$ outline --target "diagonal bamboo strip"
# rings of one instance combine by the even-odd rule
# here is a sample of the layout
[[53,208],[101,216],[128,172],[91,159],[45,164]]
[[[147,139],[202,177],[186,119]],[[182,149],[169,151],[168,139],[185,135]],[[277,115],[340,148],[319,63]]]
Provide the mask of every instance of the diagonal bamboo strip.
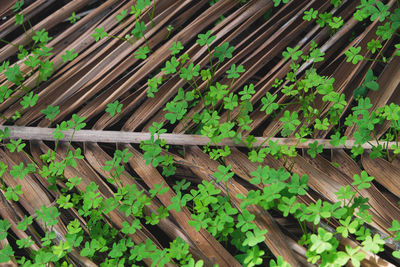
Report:
[[[78,142],[122,143],[139,143],[142,141],[149,140],[151,136],[149,132],[131,132],[113,131],[91,130],[81,130],[73,134],[73,141]],[[345,145],[339,144],[337,147],[330,144],[331,139],[306,139],[301,144],[297,139],[293,138],[255,137],[256,142],[252,143],[254,147],[262,146],[263,147],[269,146],[268,141],[276,142],[281,145],[294,146],[297,148],[309,148],[308,145],[316,141],[324,146],[324,149],[329,149],[350,148],[355,144],[355,140],[346,140]],[[1,125],[0,130],[7,128],[10,130],[10,134],[9,139],[37,140],[48,141],[54,141],[53,133],[55,129],[53,128],[26,127],[22,126],[7,126]],[[174,145],[205,145],[209,143],[210,139],[201,135],[177,134],[166,133],[159,136],[160,138],[165,140],[167,144]],[[240,147],[246,147],[247,145],[243,143],[237,144],[231,139],[226,139],[216,144],[224,146],[224,145]],[[63,131],[65,137],[59,141],[67,141],[71,140],[73,130]],[[377,146],[377,141],[371,141],[362,145],[363,149],[372,149],[373,146]],[[386,143],[382,142],[378,144],[389,146],[388,149],[393,149],[392,146],[396,146],[397,142],[390,142]]]
[[[289,247],[285,239],[286,239],[273,218],[269,213],[269,212],[256,205],[250,205],[246,209],[256,216],[254,222],[258,228],[267,230],[264,241],[273,254],[277,256],[281,255],[291,266],[298,266],[300,265],[292,250]],[[192,170],[196,175],[209,182],[213,181],[215,179],[214,174],[217,170],[219,163],[210,159],[208,155],[204,154],[200,148],[196,146],[187,146],[185,150],[185,160],[187,160],[193,164]],[[239,194],[248,195],[248,190],[235,180],[230,180],[230,182],[226,184],[220,182],[215,184],[217,188],[221,190],[223,194],[229,196],[233,205],[237,207],[240,212],[242,212],[241,203],[243,202],[236,196]],[[197,168],[197,166],[206,166],[204,169]]]

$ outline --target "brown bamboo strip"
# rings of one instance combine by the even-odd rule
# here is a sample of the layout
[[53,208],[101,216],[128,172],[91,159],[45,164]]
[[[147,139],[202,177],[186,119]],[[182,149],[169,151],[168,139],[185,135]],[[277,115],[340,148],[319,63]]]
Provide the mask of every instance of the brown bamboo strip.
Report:
[[[89,143],[85,145],[85,160],[100,174],[104,177],[108,177],[110,174],[103,170],[104,162],[113,159],[96,143]],[[163,231],[173,240],[179,237],[187,243],[189,244],[189,248],[191,253],[194,257],[201,258],[205,259],[206,257],[199,250],[194,244],[192,240],[182,231],[180,227],[170,220],[171,219],[165,218],[167,219],[161,219],[157,225]],[[139,183],[125,171],[121,175],[121,181],[123,185],[130,185],[135,184],[139,190],[145,190],[145,193],[148,194],[147,189],[146,191],[140,183]],[[153,198],[149,205],[144,207],[144,213],[149,216],[159,208],[162,204],[157,198]]]
[[[23,13],[25,17],[24,19],[24,23],[26,23],[27,19],[32,19],[32,17],[39,13],[44,9],[54,2],[56,1],[54,0],[38,0],[40,1],[36,1],[31,5],[23,9],[22,13]],[[15,16],[9,18],[9,20],[2,24],[1,23],[0,30],[0,38],[3,38],[8,34],[19,27],[20,26],[15,23]]]
[[[254,17],[254,13],[264,10],[268,7],[267,2],[259,1],[248,4],[239,9],[228,17],[221,23],[216,25],[211,31],[217,37],[210,46],[213,46],[223,38],[224,38],[223,42],[233,39],[232,35],[236,36],[250,25],[252,20],[247,18],[250,16]],[[162,108],[171,97],[171,95],[175,95],[178,89],[186,84],[186,81],[180,79],[179,75],[175,75],[173,79],[179,78],[179,80],[169,91],[164,91],[162,101],[159,98],[160,92],[158,92],[156,98],[148,100],[138,111],[143,113],[143,115],[137,114],[132,115],[130,119],[124,127],[124,130],[133,130],[142,122],[148,119],[148,117],[158,110],[158,112],[155,116],[154,121],[161,122],[165,121],[164,112]],[[191,57],[192,61],[203,67],[207,64],[209,64],[208,51],[207,47],[201,47],[196,43],[186,51],[190,55],[195,54]],[[227,68],[225,63],[213,77],[217,78],[223,74]],[[199,85],[199,90],[203,92],[208,83],[208,80]],[[225,38],[227,34],[239,25],[241,26],[235,31],[236,32],[231,34],[231,37]],[[191,118],[191,113],[196,112],[194,107],[187,116]],[[149,127],[149,123],[144,128],[146,129]],[[136,124],[131,123],[136,120]],[[235,58],[240,59],[236,55]],[[223,24],[226,27],[222,27]],[[197,81],[198,84],[201,81]]]
[[[336,92],[343,93],[346,97],[346,101],[348,102],[344,110],[342,115],[349,109],[353,100],[353,93],[356,88],[361,85],[366,72],[371,65],[371,62],[363,61],[356,65],[345,62],[346,57],[344,56],[345,50],[346,52],[350,46],[362,46],[361,54],[366,58],[370,57],[379,59],[379,55],[372,55],[366,47],[368,42],[375,36],[376,30],[380,24],[376,22],[370,25],[341,52],[338,57],[341,61],[340,65],[334,70],[332,75],[335,79],[334,86]],[[329,102],[327,103],[321,103],[321,96],[317,100],[317,107],[322,111],[320,116],[323,116],[329,112],[330,108],[333,104]],[[316,138],[325,138],[327,133],[334,127],[330,125],[328,131],[319,131],[313,136]],[[345,135],[350,137],[356,128],[353,126],[346,130]],[[385,41],[383,48],[382,53],[389,47]],[[391,6],[396,2],[392,0],[387,4]],[[382,89],[377,93],[382,95]],[[353,17],[350,21],[354,21]],[[387,91],[391,91],[389,87]],[[343,37],[340,39],[343,41]]]
[[30,235],[35,243],[28,248],[33,251],[37,251],[40,247],[40,239],[36,235],[34,231],[32,231],[32,226],[29,226],[26,231],[27,232],[17,229],[17,224],[23,219],[22,212],[20,208],[16,203],[7,201],[5,197],[1,191],[0,193],[0,214],[2,218],[8,221],[11,225],[11,229],[18,238],[23,239],[28,238]]
[[168,57],[169,57],[170,53],[169,49],[174,41],[180,41],[185,44],[194,36],[200,31],[204,28],[207,27],[208,23],[214,19],[218,18],[219,15],[227,11],[232,7],[231,2],[227,1],[219,1],[214,7],[216,7],[212,9],[208,9],[202,14],[198,17],[190,24],[183,30],[173,37],[161,47],[152,54],[148,59],[146,64],[137,72],[132,75],[125,83],[112,93],[113,94],[102,102],[101,106],[95,107],[90,107],[89,111],[90,113],[90,109],[97,109],[96,113],[99,112],[99,107],[105,107],[105,103],[112,101],[120,94],[125,92],[135,83],[139,81],[149,74],[148,73],[152,71]]
[[12,8],[14,4],[14,0],[5,0],[3,1],[2,2],[2,3],[0,7],[0,15],[2,18],[5,14],[5,13],[9,12],[11,8]]
[[[9,262],[2,263],[2,267],[16,267],[19,265],[16,262],[15,258],[13,258],[8,261]],[[0,249],[3,250],[6,245],[10,245],[7,239],[4,239],[0,241]]]
[[400,177],[400,167],[394,166],[389,162],[381,158],[371,159],[367,153],[363,153],[361,161],[362,165],[369,175],[373,176],[375,179],[375,181],[384,186],[388,190],[398,197],[400,197],[400,182],[398,178]]
[[[108,84],[130,67],[138,61],[135,57],[133,52],[145,41],[142,39],[137,41],[132,45],[124,42],[114,49],[109,48],[109,52],[104,52],[100,55],[94,55],[96,58],[96,64],[83,71],[79,70],[84,74],[78,81],[67,87],[69,100],[66,96],[61,100],[60,107],[62,111],[57,117],[55,121],[59,120],[71,112],[71,111],[80,107],[92,97],[104,88]],[[161,27],[176,14],[179,14],[179,10],[185,8],[189,3],[188,1],[184,4],[178,2],[171,6],[154,19],[164,21],[159,23],[155,27],[149,30],[146,34],[150,47],[154,43],[158,43],[163,40],[167,35],[166,30]],[[98,112],[99,106],[109,102],[103,98],[109,98],[110,94],[114,97],[118,97],[113,93],[122,86],[118,83],[118,87],[112,89],[108,88],[107,92],[100,95],[100,97],[96,98],[80,111],[87,116],[91,116],[93,107]],[[143,65],[141,62],[135,71],[130,71],[130,75],[124,75],[128,78],[140,70]],[[103,39],[95,45],[98,49],[100,43],[106,43],[107,39]],[[121,43],[121,40],[114,40],[110,43]],[[157,40],[153,40],[152,34],[156,32],[155,38]],[[120,32],[110,32],[114,35],[118,35]],[[110,17],[114,24],[115,20],[114,17]],[[126,83],[125,77],[122,84]],[[167,1],[163,1],[162,4],[167,3]],[[131,87],[135,83],[130,83]],[[95,49],[91,48],[89,49],[95,51]],[[93,39],[89,34],[88,36]],[[87,115],[85,112],[89,112]],[[147,62],[148,60],[143,61]]]
[[[284,235],[279,228],[272,216],[267,211],[256,205],[250,205],[246,209],[256,216],[254,223],[261,229],[265,229],[268,231],[265,235],[265,243],[274,254],[276,256],[280,255],[292,266],[299,266],[299,263],[289,246]],[[187,146],[185,150],[185,158],[195,166],[191,170],[201,178],[210,182],[215,180],[214,174],[217,170],[219,163],[210,159],[208,155],[204,154],[198,146]],[[231,200],[236,207],[241,211],[240,205],[242,201],[236,197],[238,193],[245,196],[248,194],[248,190],[238,182],[233,179],[227,184],[218,183],[214,183],[225,195],[229,195]],[[198,168],[197,166],[206,166],[202,168]]]
[[[112,197],[112,191],[99,176],[93,169],[85,160],[77,160],[77,167],[75,168],[68,166],[65,171],[64,174],[67,179],[74,177],[82,177],[81,183],[76,187],[81,191],[85,191],[87,186],[92,182],[96,183],[99,187],[99,191],[104,199]],[[142,225],[142,229],[138,229],[134,234],[127,235],[137,244],[145,242],[147,238],[151,239],[157,247],[161,249],[163,248],[156,238]],[[114,210],[107,214],[110,220],[113,225],[120,229],[122,228],[122,222],[125,221],[132,224],[133,219],[131,216],[127,217],[118,210]],[[57,150],[55,154],[57,160],[62,160],[63,155],[65,155],[67,147],[67,144],[60,143]],[[39,142],[35,148],[36,149],[40,149],[42,153],[46,153],[49,149],[43,142]],[[146,265],[151,265],[151,261],[146,259],[145,260]],[[72,150],[73,152],[73,147],[70,147]]]
[[[88,53],[89,50],[96,46],[91,44],[95,41],[94,39],[89,33],[94,30],[93,25],[96,21],[104,16],[110,16],[109,12],[112,12],[117,4],[118,0],[110,0],[97,8],[91,13],[59,35],[50,42],[50,46],[64,46],[65,50],[69,50],[74,49],[74,51],[80,54],[74,61],[63,67],[57,75],[65,74],[44,88],[39,87],[39,90],[42,89],[39,93],[39,102],[30,111],[32,112],[22,113],[22,118],[18,120],[18,123],[24,125],[26,120],[31,120],[41,116],[40,110],[53,103],[52,101],[55,95],[61,95],[67,88],[72,87],[71,80],[75,82],[75,74],[79,69],[83,73],[88,72],[85,68],[85,64],[89,64],[84,56]],[[0,109],[6,111],[5,117],[20,109],[20,105],[17,103],[10,107],[9,107],[25,94],[22,90],[18,90],[9,98],[0,104]],[[34,88],[35,86],[38,73],[36,72],[23,83],[28,88]],[[52,60],[54,66],[61,68],[64,64],[62,63],[61,56],[64,52],[61,52],[54,56]],[[62,43],[77,33],[79,33],[78,37],[73,43],[66,47],[70,42]],[[75,72],[71,71],[71,66],[75,66]],[[62,87],[59,91],[55,91],[58,87]],[[53,69],[55,73],[58,69]],[[2,118],[0,121],[5,122]]]
[[[96,43],[91,34],[94,30],[95,24],[88,28],[87,25],[93,24],[92,20],[101,18],[101,15],[108,15],[109,18],[102,24],[106,30],[110,29],[116,22],[112,17],[113,13],[119,10],[115,10],[118,0],[110,0],[105,3],[96,9],[90,14],[74,25],[70,28],[66,30],[66,34],[73,35],[73,31],[82,33],[64,50],[72,49],[80,54],[76,59],[65,66],[60,71],[59,76],[48,86],[38,89],[43,89],[39,94],[39,99],[37,104],[31,110],[31,112],[22,112],[23,116],[18,120],[18,124],[23,125],[27,124],[27,122],[42,116],[40,110],[46,107],[50,104],[54,105],[58,105],[54,96],[59,98],[68,92],[73,91],[76,84],[83,85],[82,80],[93,66],[101,59],[98,54],[90,56],[90,51],[99,47],[105,40],[103,39]],[[12,102],[16,101],[17,97],[25,94],[20,89],[12,97],[7,99],[0,107],[5,108]],[[24,84],[29,88],[34,87],[38,73],[33,74]],[[12,107],[7,109],[4,115],[9,116],[21,107],[16,102]],[[62,64],[61,55],[65,52],[61,52],[54,57],[53,61],[55,66]],[[61,35],[51,42],[52,44],[62,43],[64,34],[63,32]]]
[[[4,182],[10,186],[14,187],[19,184],[23,192],[19,200],[21,204],[30,215],[36,216],[36,210],[40,210],[41,206],[50,206],[55,204],[54,200],[43,186],[39,183],[34,174],[29,174],[25,176],[25,178],[19,181],[15,181],[13,177],[12,178],[10,174],[6,173],[3,175]],[[32,163],[34,162],[23,153],[15,154],[0,149],[0,156],[3,161],[10,167],[17,164],[14,162],[21,162]],[[65,240],[65,236],[67,232],[67,228],[62,219],[63,214],[58,221],[58,223],[54,226],[53,230],[56,235],[56,240]],[[86,261],[91,262],[89,259],[83,257],[77,258],[70,254],[73,258],[74,261],[79,262],[83,259]],[[46,229],[46,225],[40,220],[36,220],[39,226],[44,230]],[[86,266],[96,266],[91,264],[90,264]]]
[[[134,53],[130,52],[130,56],[128,57],[121,63],[108,74],[105,76],[78,100],[79,102],[72,104],[75,106],[84,103],[86,99],[93,97],[99,88],[104,88],[104,83],[108,83],[120,75],[134,63],[139,62],[135,69],[129,71],[129,74],[125,75],[123,80],[118,81],[118,84],[115,84],[105,92],[99,96],[93,99],[83,108],[78,113],[87,117],[91,117],[103,111],[103,105],[108,102],[109,97],[119,98],[120,96],[114,94],[115,90],[119,89],[131,76],[140,71],[147,64],[148,60],[141,61],[136,58]],[[190,18],[194,13],[183,12],[186,6],[176,2],[157,17],[161,21],[146,34],[147,43],[151,49],[163,42],[168,35],[168,31],[165,28],[166,23],[178,15],[179,21],[185,21],[180,19],[186,18],[186,19]],[[143,101],[146,99],[146,95],[143,90],[136,100],[137,101]],[[140,46],[135,43],[134,46],[131,46],[130,50],[134,51]],[[137,87],[137,80],[135,83],[131,83],[131,86]],[[149,69],[149,73],[154,70]],[[98,129],[104,127],[95,127]],[[145,115],[137,117],[141,118]],[[125,53],[124,51],[118,54]],[[68,107],[69,111],[72,108]],[[181,25],[177,25],[178,28]]]
[[[391,227],[392,219],[389,214],[391,214],[390,209],[390,202],[383,202],[386,198],[379,192],[373,184],[371,187],[372,188],[361,190],[360,194],[364,197],[369,199],[369,203],[371,206],[371,213],[373,217],[373,220],[371,225],[387,235],[390,235],[390,233],[387,229]],[[349,185],[356,191],[355,187],[350,184],[354,181],[350,176],[334,167],[331,163],[321,156],[317,155],[315,159],[311,159],[310,157],[305,157],[306,160],[317,169],[322,170],[332,179],[339,183],[340,185],[345,186]],[[397,219],[400,218],[396,215]]]
[[[290,29],[290,23],[289,23],[279,29],[278,25],[271,25],[264,33],[260,33],[262,39],[264,39],[262,43],[257,46],[258,42],[251,42],[246,48],[242,48],[237,54],[219,68],[214,77],[217,78],[223,76],[228,68],[242,58],[248,57],[251,59],[246,59],[243,63],[247,71],[241,75],[241,77],[233,84],[232,91],[238,90],[239,85],[243,84],[249,77],[257,72],[278,54],[284,46],[285,47],[290,41],[290,38],[284,38],[284,36],[279,36],[283,38],[277,38],[281,33]],[[200,113],[204,107],[203,103],[201,102],[187,113],[187,117],[192,117],[195,113]],[[177,133],[181,133],[185,128],[182,122],[175,127],[174,132]],[[224,79],[219,83],[225,84],[229,84],[230,80]],[[292,35],[301,32],[301,26],[297,31],[293,31]],[[204,82],[200,87],[204,87],[208,82]],[[227,40],[233,39],[229,35],[226,39]],[[306,23],[299,24],[305,27]],[[289,21],[294,22],[295,18]],[[279,40],[277,45],[275,40]],[[252,20],[247,20],[246,23],[247,23]],[[238,112],[236,108],[235,115]],[[190,126],[194,126],[192,122]],[[256,41],[261,41],[256,38]]]
[[[151,134],[146,132],[129,132],[113,131],[91,130],[81,130],[74,133],[73,138],[73,142],[89,142],[112,143],[139,143],[142,141],[150,139]],[[255,137],[256,142],[252,146],[259,147],[257,146],[265,147],[269,146],[268,141],[277,142],[281,145],[294,146],[297,148],[308,148],[309,144],[316,142],[323,145],[325,149],[333,149],[350,148],[355,144],[355,140],[347,140],[344,145],[333,146],[330,142],[330,139],[306,139],[300,144],[296,138],[281,138]],[[20,126],[7,126],[1,125],[0,130],[7,128],[10,130],[10,135],[8,139],[38,140],[47,141],[54,141],[53,133],[55,129],[51,128],[28,127]],[[210,141],[208,137],[204,137],[200,135],[180,134],[173,134],[168,133],[159,135],[159,138],[164,139],[167,144],[176,145],[207,145]],[[232,139],[226,139],[216,144],[223,146],[225,145],[239,147],[246,147],[247,145],[243,143],[236,144]],[[73,133],[72,129],[64,132],[65,137],[59,141],[70,141]],[[372,146],[378,145],[374,140],[369,143],[361,145],[365,149],[372,149]],[[396,142],[388,142],[389,149],[392,149],[392,145],[396,145]]]
[[[44,28],[49,30],[55,26],[60,22],[67,18],[71,15],[73,11],[77,11],[81,8],[88,4],[92,0],[82,0],[80,1],[73,1],[67,4],[62,8],[61,8],[51,15],[43,20],[33,27],[33,31],[27,33],[28,36],[32,36],[36,30],[40,30]],[[10,45],[8,45],[0,49],[0,63],[6,59],[11,56],[17,51],[17,47]],[[27,39],[25,35],[22,35],[12,42],[17,45],[24,45],[29,43],[29,39]]]
[[[371,209],[375,210],[384,218],[390,223],[394,220],[400,220],[400,209],[396,203],[391,201],[372,183],[370,188],[359,191],[362,196],[370,198]],[[339,149],[332,151],[332,161],[338,164],[337,169],[352,176],[356,174],[360,175],[361,171],[360,167],[357,164],[344,150]]]
[[[194,242],[204,255],[210,259],[214,264],[217,263],[221,266],[233,267],[240,266],[239,262],[208,232],[203,229],[199,231],[195,231],[193,227],[188,224],[188,222],[191,218],[191,212],[185,207],[183,207],[181,213],[171,209],[170,213],[176,220],[181,227]],[[129,161],[130,166],[139,174],[144,181],[150,188],[154,188],[154,185],[163,183],[168,186],[164,179],[154,167],[145,164],[144,160],[142,159],[143,155],[131,146],[126,146],[133,155],[133,157]],[[164,206],[168,206],[172,203],[171,200],[175,195],[174,191],[170,187],[169,191],[158,197]]]
[[[231,154],[226,159],[226,164],[230,164],[232,167],[232,171],[248,182],[251,178],[250,173],[256,170],[258,164],[250,162],[245,155],[235,148],[233,148]],[[363,261],[363,266],[394,266],[386,261],[386,260],[370,252],[366,252],[367,256]],[[271,157],[267,156],[266,160],[262,164],[263,166],[267,165],[275,169],[279,168],[284,167],[282,163],[275,159]],[[300,201],[308,205],[316,201],[311,199],[307,195],[299,197]],[[341,244],[346,245],[350,245],[354,248],[357,244],[355,242],[347,238],[348,239],[340,239]],[[308,184],[312,183],[311,179]],[[261,186],[257,188],[262,189]],[[320,179],[324,179],[322,176]],[[333,224],[332,220],[330,223]],[[311,169],[311,173],[313,173]],[[303,164],[303,162],[300,163]],[[313,169],[313,167],[310,168]]]

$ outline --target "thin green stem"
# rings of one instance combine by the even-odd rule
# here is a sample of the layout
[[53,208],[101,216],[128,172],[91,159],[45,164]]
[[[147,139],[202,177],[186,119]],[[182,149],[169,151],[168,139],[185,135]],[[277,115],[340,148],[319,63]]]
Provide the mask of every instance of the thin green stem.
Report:
[[257,150],[257,154],[258,153],[265,143],[268,141],[280,131],[282,129],[279,129],[277,130],[270,136],[263,141],[260,145]]
[[200,90],[199,89],[199,88],[195,79],[193,78],[192,77],[193,82],[193,86],[190,82],[191,81],[188,81],[189,85],[197,91],[201,99],[201,102],[202,100],[204,106],[206,106],[206,103]]
[[[213,69],[212,55],[210,47],[207,43],[207,49],[209,54],[210,68],[212,71]],[[210,85],[212,82],[211,80]]]
[[129,40],[123,37],[112,35],[108,35],[105,37],[108,37],[120,40],[125,41],[132,45],[134,43]]
[[76,132],[75,128],[73,131],[69,142],[68,145],[65,157],[67,157],[70,149],[71,145],[74,135]]
[[150,16],[152,28],[154,28],[154,20],[153,22],[155,11],[155,0],[153,0],[153,4],[151,16]]
[[11,42],[5,40],[1,38],[0,37],[0,42],[3,42],[12,46],[18,49],[18,45],[15,44]]

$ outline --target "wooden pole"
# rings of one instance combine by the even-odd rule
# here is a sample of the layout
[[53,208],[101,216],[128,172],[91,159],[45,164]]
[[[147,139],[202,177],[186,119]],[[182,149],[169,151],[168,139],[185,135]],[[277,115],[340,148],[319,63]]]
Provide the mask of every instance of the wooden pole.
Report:
[[[73,142],[89,142],[112,143],[133,143],[137,144],[150,138],[150,133],[146,132],[130,132],[114,131],[92,130],[80,130],[75,133],[73,137]],[[54,128],[27,127],[19,126],[0,126],[0,130],[3,130],[7,127],[10,131],[10,135],[8,139],[36,140],[49,141],[55,141],[53,136]],[[355,140],[347,140],[344,145],[333,146],[330,142],[330,139],[306,139],[300,144],[296,138],[273,138],[273,137],[268,140],[284,145],[285,144],[289,146],[295,145],[296,148],[309,148],[309,144],[317,141],[319,145],[322,144],[325,149],[350,148],[355,144]],[[182,134],[176,134],[166,133],[160,135],[160,138],[165,140],[167,144],[174,145],[205,145],[209,143],[209,138],[200,135]],[[225,146],[223,145],[242,147],[246,147],[245,143],[237,144],[231,139],[225,139],[218,143],[218,145]],[[255,137],[256,142],[252,144],[255,147],[261,146],[265,147],[268,146],[268,141],[266,142],[267,137]],[[73,130],[69,130],[67,131],[63,131],[65,138],[59,141],[70,141],[72,136]],[[373,146],[377,146],[376,140],[362,145],[363,149],[372,149]],[[397,144],[395,142],[388,142],[388,149],[393,149],[392,146]],[[387,143],[381,142],[382,145]]]

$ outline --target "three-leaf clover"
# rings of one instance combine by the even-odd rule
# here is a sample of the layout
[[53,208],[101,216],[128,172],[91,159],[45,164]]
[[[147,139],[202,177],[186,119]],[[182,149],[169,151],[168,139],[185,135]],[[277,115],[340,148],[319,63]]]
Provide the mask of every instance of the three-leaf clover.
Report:
[[235,79],[239,78],[240,74],[241,73],[245,72],[244,66],[240,65],[236,68],[236,64],[233,64],[230,69],[225,72],[229,75],[227,77],[231,79]]
[[357,230],[359,225],[359,221],[357,220],[350,221],[352,220],[351,216],[349,216],[344,220],[339,220],[341,225],[342,226],[337,227],[336,231],[341,234],[342,234],[343,237],[346,238],[348,237],[349,233],[354,234]]
[[242,91],[239,92],[239,95],[241,95],[241,98],[239,98],[243,101],[248,100],[250,100],[252,96],[256,93],[254,89],[254,85],[252,84],[248,85],[245,85]]
[[337,29],[341,27],[342,26],[344,22],[342,18],[340,17],[332,17],[332,19],[328,21],[328,25],[333,29]]
[[111,103],[107,104],[106,112],[108,112],[112,118],[113,116],[114,118],[115,114],[120,113],[123,105],[122,103],[121,105],[117,99],[116,101]]
[[0,240],[4,240],[7,236],[9,234],[7,233],[8,229],[12,226],[11,225],[7,220],[0,220]]
[[101,28],[96,28],[95,31],[95,33],[91,35],[95,38],[96,42],[100,40],[108,35],[107,32],[105,32],[103,27],[99,27]]
[[210,46],[212,42],[216,39],[216,37],[215,35],[211,36],[211,29],[204,34],[200,34],[198,35],[198,39],[196,41],[200,46],[204,46],[205,45]]
[[24,4],[24,0],[19,0],[21,1],[16,1],[16,2],[12,10],[15,12],[17,12],[22,9],[22,7]]
[[[179,61],[173,56],[170,61],[166,61],[165,67],[161,70],[164,71],[166,75],[175,73],[177,70],[178,65],[179,67]],[[189,77],[190,73],[188,72],[187,76],[185,77]],[[199,69],[201,67],[199,67],[195,69]],[[185,68],[184,73],[186,70]]]
[[67,122],[68,128],[74,128],[76,132],[80,130],[86,126],[86,123],[82,122],[85,120],[85,117],[79,117],[78,115],[74,114],[72,116],[72,120],[71,120]]
[[36,43],[38,42],[46,44],[47,43],[53,38],[48,36],[48,32],[44,29],[43,29],[39,31],[36,31],[34,36],[32,36],[32,38],[35,42]]
[[383,245],[385,244],[385,240],[382,239],[379,235],[380,234],[375,234],[372,238],[371,235],[368,235],[364,241],[362,242],[363,248],[364,250],[369,251],[373,253],[378,253],[383,250]]
[[24,80],[24,76],[23,78],[22,73],[18,64],[14,64],[11,68],[6,65],[4,74],[10,82],[14,83],[18,85]]
[[5,195],[7,200],[11,201],[18,201],[19,199],[19,195],[22,195],[23,193],[23,191],[21,189],[21,184],[17,184],[14,189],[12,187],[8,187],[5,193],[3,194]]
[[15,17],[15,23],[18,25],[22,25],[23,23],[24,18],[24,14],[22,13],[18,14],[16,14]]
[[347,62],[353,62],[351,63],[356,64],[360,61],[363,60],[363,56],[358,54],[361,50],[361,47],[350,47],[349,50],[346,51],[345,54],[347,57],[346,63]]
[[144,36],[144,32],[146,31],[146,26],[144,22],[142,21],[138,21],[137,23],[136,21],[135,27],[131,32],[133,36],[137,39],[138,39]]
[[181,71],[180,77],[185,80],[189,81],[194,77],[195,77],[199,76],[200,66],[201,65],[194,65],[193,63],[189,63],[191,64],[186,68],[182,68]]
[[162,77],[156,77],[155,75],[155,77],[148,79],[148,85],[147,96],[152,98],[154,97],[154,93],[158,92],[158,85],[162,84]]
[[265,239],[265,235],[267,232],[267,230],[265,229],[261,230],[257,227],[252,231],[247,231],[246,234],[246,238],[243,243],[244,246],[249,246],[251,247],[256,245],[259,243],[263,242]]
[[135,53],[135,57],[138,59],[145,59],[147,58],[147,54],[151,52],[149,47],[147,46],[149,45],[144,45],[146,46],[139,47],[139,48]]
[[234,48],[233,46],[229,46],[229,44],[230,43],[226,42],[222,44],[222,45],[215,48],[214,56],[221,62],[223,62],[227,57],[228,59],[232,58],[232,54],[234,50]]
[[298,120],[298,116],[297,112],[292,112],[294,113],[290,114],[290,111],[286,110],[284,113],[283,117],[280,118],[280,121],[284,122],[284,124],[282,130],[282,136],[286,137],[290,135],[296,128],[301,122]]
[[138,10],[141,11],[143,11],[146,7],[147,6],[151,5],[151,0],[138,0],[135,5],[134,7]]
[[320,228],[322,227],[318,228],[318,235],[314,234],[310,235],[310,240],[312,245],[310,248],[311,251],[315,251],[318,255],[325,251],[329,251],[332,247],[332,245],[329,241],[333,238],[333,234],[328,232],[322,228]]
[[318,11],[313,9],[312,7],[310,10],[304,12],[305,16],[304,14],[303,19],[307,21],[311,21],[312,19],[316,19],[317,15],[318,15]]
[[117,22],[120,22],[127,16],[128,10],[122,10],[116,17]]
[[43,113],[47,119],[52,120],[59,114],[60,110],[59,111],[59,106],[54,106],[50,105],[45,109],[41,110],[41,113]]
[[74,51],[72,48],[71,50],[67,50],[66,49],[65,54],[61,55],[61,57],[63,61],[64,62],[71,61],[77,57],[78,55],[78,53],[74,53]]
[[18,223],[17,228],[18,229],[22,231],[25,231],[28,227],[30,225],[33,223],[33,218],[32,216],[26,217],[28,216],[24,215],[24,219]]
[[17,152],[21,152],[22,150],[26,145],[25,143],[20,143],[23,141],[20,139],[16,140],[12,140],[11,138],[10,143],[7,143],[6,146],[9,151],[13,153],[16,149]]
[[376,39],[372,39],[371,41],[367,43],[367,47],[369,51],[370,50],[373,54],[374,53],[381,48],[382,48],[382,45],[379,39],[375,40]]
[[230,172],[231,166],[231,165],[226,166],[220,165],[218,167],[218,172],[216,172],[214,173],[214,177],[216,177],[216,181],[219,182],[222,180],[225,182],[227,182],[232,176],[233,178],[234,173],[232,172]]
[[289,59],[290,58],[294,61],[295,61],[301,56],[303,52],[301,50],[297,50],[301,47],[297,46],[293,48],[287,47],[286,50],[288,51],[284,51],[282,54],[285,60]]
[[80,19],[80,16],[78,16],[74,13],[76,12],[72,12],[71,16],[69,18],[70,23],[72,24],[76,23],[76,21]]
[[181,42],[179,41],[175,42],[173,42],[171,49],[170,47],[171,53],[171,55],[175,55],[180,53],[180,51],[184,49],[184,48]]
[[53,70],[53,62],[47,60],[45,61],[41,61],[40,64],[39,72],[39,76],[42,81],[47,81],[48,78],[51,77]]
[[52,206],[53,207],[47,207],[43,205],[40,210],[35,210],[36,215],[37,213],[37,218],[41,220],[49,226],[52,226],[57,224],[58,223],[58,219],[57,219],[61,214],[56,207]]
[[372,187],[371,186],[370,182],[375,178],[367,175],[369,174],[365,171],[362,171],[360,176],[356,174],[353,176],[354,182],[351,184],[354,186],[358,186],[356,187],[360,190],[368,188]]
[[281,2],[285,4],[289,2],[291,0],[273,0],[274,4],[274,8],[275,7],[279,6]]
[[279,105],[273,101],[277,98],[277,96],[276,94],[272,95],[271,93],[267,92],[265,96],[261,99],[262,104],[261,111],[265,111],[266,114],[271,114],[273,111],[278,109],[279,107]]
[[335,264],[339,264],[340,266],[344,266],[350,260],[353,266],[358,267],[359,267],[361,262],[365,257],[366,256],[364,252],[360,252],[360,247],[358,247],[352,248],[352,247],[348,245],[347,244],[345,248],[346,252],[340,250],[337,254],[337,259],[335,260]]
[[0,250],[0,263],[5,263],[9,262],[11,258],[10,257],[14,255],[14,252],[9,244],[6,244],[3,249]]
[[379,0],[376,4],[376,6],[371,6],[370,9],[371,15],[370,20],[373,21],[379,18],[379,22],[383,22],[388,15],[390,15],[390,14],[389,10],[388,12],[389,6],[384,4],[380,1]]
[[336,132],[335,134],[330,136],[331,137],[331,141],[330,139],[329,143],[334,146],[338,146],[340,144],[345,145],[347,138],[347,136],[345,136],[341,137],[340,132]]
[[193,214],[191,216],[193,220],[189,220],[188,223],[190,225],[194,227],[196,231],[200,231],[201,228],[203,228],[205,229],[211,221],[211,218],[205,218],[206,213],[201,213],[197,215]]
[[140,230],[142,227],[141,228],[141,223],[139,219],[135,219],[131,224],[126,221],[122,222],[122,227],[121,232],[125,234],[135,234],[136,230]]
[[330,0],[330,2],[335,8],[339,6],[341,3],[342,5],[342,0]]
[[238,106],[238,96],[236,94],[230,93],[230,95],[226,97],[224,97],[224,108],[228,110],[232,110],[236,107]]

